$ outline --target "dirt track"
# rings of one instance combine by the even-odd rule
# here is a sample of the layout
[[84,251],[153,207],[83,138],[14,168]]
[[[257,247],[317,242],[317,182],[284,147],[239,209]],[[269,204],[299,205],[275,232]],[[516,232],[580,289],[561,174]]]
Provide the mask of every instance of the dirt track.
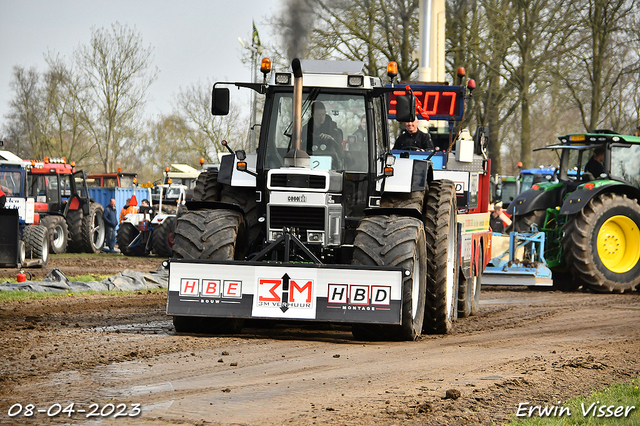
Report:
[[[143,412],[133,423],[165,425],[174,424],[406,424],[451,425],[502,424],[514,415],[520,402],[547,406],[613,383],[628,381],[640,373],[640,293],[609,295],[484,288],[480,315],[459,321],[453,335],[427,336],[416,342],[354,342],[348,328],[297,328],[245,329],[242,335],[226,337],[176,335],[165,313],[165,293],[143,293],[126,296],[79,296],[45,300],[2,303],[0,309],[0,424],[39,424],[51,422],[86,422],[86,412],[49,418],[46,413],[8,418],[8,409],[15,404],[35,404],[37,409],[47,409],[57,403],[87,409],[91,403],[122,405],[131,413],[133,403],[141,404]],[[459,390],[460,398],[444,399],[448,391],[454,398]]]

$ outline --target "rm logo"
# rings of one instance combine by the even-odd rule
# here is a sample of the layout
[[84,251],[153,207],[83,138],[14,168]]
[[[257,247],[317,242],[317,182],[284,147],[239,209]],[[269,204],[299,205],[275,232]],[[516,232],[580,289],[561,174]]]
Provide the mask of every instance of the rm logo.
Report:
[[291,303],[311,303],[313,295],[313,280],[301,279],[291,279],[286,273],[282,278],[274,279],[259,279],[258,292],[258,302],[274,302],[278,303],[282,302]]

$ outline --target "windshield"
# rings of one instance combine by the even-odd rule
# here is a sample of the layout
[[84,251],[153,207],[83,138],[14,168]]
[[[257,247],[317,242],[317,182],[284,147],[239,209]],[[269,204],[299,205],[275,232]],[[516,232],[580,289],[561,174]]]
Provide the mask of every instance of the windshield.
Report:
[[[368,158],[368,141],[365,114],[365,100],[363,95],[339,94],[323,93],[319,88],[303,94],[302,121],[302,137],[301,148],[310,155],[311,169],[318,169],[355,172],[367,172]],[[290,150],[293,138],[292,131],[293,104],[292,93],[275,93],[272,112],[269,123],[268,143],[265,159],[265,169],[282,167],[285,154]]]
[[611,152],[611,171],[610,175],[614,178],[621,178],[627,181],[635,187],[640,189],[640,145],[632,145],[629,147],[612,147]]
[[22,193],[22,186],[21,173],[17,171],[8,171],[2,170],[0,173],[0,188],[4,191],[7,196],[20,196]]
[[522,175],[521,178],[521,182],[520,191],[521,193],[528,190],[532,188],[534,181],[534,176],[532,175]]
[[502,185],[502,191],[501,200],[505,203],[509,203],[514,200],[514,198],[518,195],[517,193],[517,189],[516,182],[503,182]]
[[566,159],[566,165],[565,169],[561,173],[561,180],[578,180],[578,171],[582,169],[583,166],[582,161],[583,156],[580,154],[584,151],[576,149],[565,149],[563,155]]
[[132,188],[134,187],[134,183],[133,182],[134,176],[120,176],[120,184],[122,188]]

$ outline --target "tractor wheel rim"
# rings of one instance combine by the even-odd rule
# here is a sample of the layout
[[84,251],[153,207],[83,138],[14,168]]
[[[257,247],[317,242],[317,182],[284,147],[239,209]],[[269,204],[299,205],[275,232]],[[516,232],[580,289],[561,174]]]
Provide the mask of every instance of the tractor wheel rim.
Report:
[[63,245],[64,239],[64,235],[63,230],[61,225],[56,225],[53,229],[53,246],[57,248],[57,249],[61,249]]
[[456,244],[455,239],[457,223],[455,219],[455,215],[452,213],[449,220],[449,233],[448,244],[446,280],[446,295],[445,295],[447,307],[447,318],[452,320],[454,312],[453,305],[453,299],[455,294],[454,283],[456,264],[456,251],[455,253]]
[[603,265],[609,270],[616,273],[626,273],[635,267],[640,259],[640,231],[637,224],[627,216],[617,215],[606,220],[602,225],[598,232],[597,239],[597,252]]

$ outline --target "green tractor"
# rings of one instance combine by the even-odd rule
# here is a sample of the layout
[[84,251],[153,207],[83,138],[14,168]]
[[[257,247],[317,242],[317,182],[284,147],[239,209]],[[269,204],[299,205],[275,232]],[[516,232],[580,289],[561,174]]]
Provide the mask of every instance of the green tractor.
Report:
[[597,130],[592,133],[559,136],[560,143],[539,149],[556,150],[561,166],[556,170],[557,180],[539,183],[516,197],[507,210],[513,221],[513,231],[521,233],[540,231],[545,233],[544,259],[552,272],[554,288],[565,291],[571,291],[584,286],[598,293],[633,291],[640,283],[640,137],[623,135],[607,130]]

